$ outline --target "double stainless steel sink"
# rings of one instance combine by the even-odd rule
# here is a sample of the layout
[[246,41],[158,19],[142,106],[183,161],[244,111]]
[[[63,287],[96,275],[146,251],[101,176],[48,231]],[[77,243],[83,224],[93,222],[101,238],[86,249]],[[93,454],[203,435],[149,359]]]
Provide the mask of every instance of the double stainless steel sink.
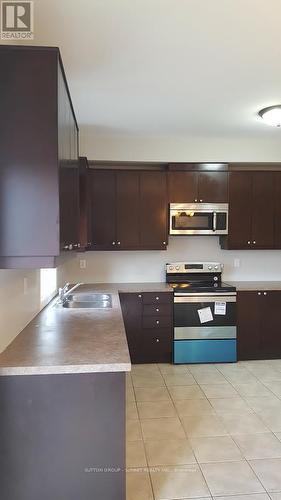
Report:
[[111,294],[99,293],[85,293],[73,293],[66,295],[63,304],[63,308],[75,308],[80,309],[78,308],[105,309],[112,308],[112,298]]

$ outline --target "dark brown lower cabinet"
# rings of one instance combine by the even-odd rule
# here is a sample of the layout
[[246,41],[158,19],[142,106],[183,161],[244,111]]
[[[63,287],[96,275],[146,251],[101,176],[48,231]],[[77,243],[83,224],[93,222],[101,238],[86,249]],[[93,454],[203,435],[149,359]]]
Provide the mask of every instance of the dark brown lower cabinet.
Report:
[[130,354],[132,363],[168,363],[172,361],[173,318],[173,294],[168,292],[153,293],[149,292],[145,293],[119,293]]
[[58,375],[10,376],[0,377],[0,496],[1,500],[85,500],[122,500],[126,497],[125,488],[125,373],[101,373]]
[[281,296],[281,290],[263,290],[261,291],[246,291],[238,292],[237,297],[237,313],[238,341],[238,360],[263,359],[279,358],[281,354],[280,312]]

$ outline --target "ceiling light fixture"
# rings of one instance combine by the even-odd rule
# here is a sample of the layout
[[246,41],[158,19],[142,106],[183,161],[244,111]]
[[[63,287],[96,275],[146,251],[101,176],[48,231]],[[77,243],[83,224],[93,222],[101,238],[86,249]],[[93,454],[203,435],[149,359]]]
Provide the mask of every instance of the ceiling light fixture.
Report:
[[281,105],[276,105],[268,107],[267,107],[259,111],[258,115],[269,125],[277,127],[281,127]]

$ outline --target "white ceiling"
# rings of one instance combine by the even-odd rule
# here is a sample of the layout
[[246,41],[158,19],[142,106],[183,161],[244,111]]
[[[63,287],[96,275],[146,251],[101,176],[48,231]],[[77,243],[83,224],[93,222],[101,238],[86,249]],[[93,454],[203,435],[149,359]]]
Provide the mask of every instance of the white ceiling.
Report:
[[263,107],[281,102],[281,0],[35,0],[35,44],[58,45],[61,50],[79,124],[83,126],[95,127],[98,131],[152,133],[188,135],[228,136],[240,134],[280,138],[281,131],[267,126],[257,118],[257,111]]

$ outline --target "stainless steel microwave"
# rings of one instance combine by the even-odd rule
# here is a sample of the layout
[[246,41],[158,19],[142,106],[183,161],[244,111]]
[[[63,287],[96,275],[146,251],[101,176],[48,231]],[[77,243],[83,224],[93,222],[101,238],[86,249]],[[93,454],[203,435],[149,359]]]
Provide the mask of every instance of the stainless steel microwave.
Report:
[[169,235],[224,235],[228,233],[228,204],[205,204],[201,203],[185,204],[174,204],[170,204],[169,229]]

